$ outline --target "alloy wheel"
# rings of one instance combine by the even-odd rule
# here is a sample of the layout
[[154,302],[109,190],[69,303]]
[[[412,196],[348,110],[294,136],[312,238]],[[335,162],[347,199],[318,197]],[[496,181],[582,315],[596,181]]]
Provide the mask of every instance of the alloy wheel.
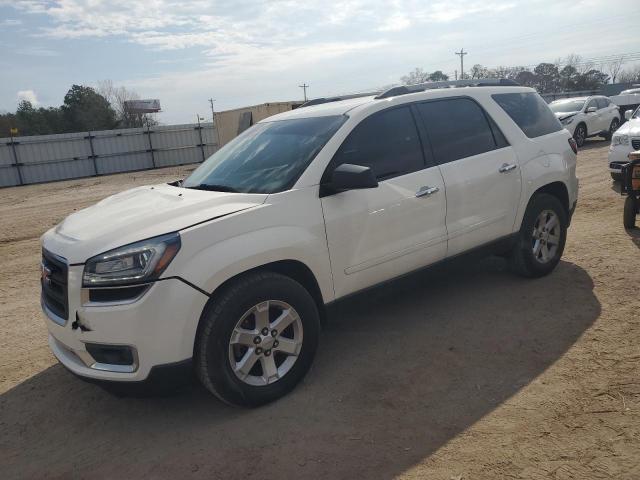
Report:
[[540,263],[544,264],[554,259],[559,247],[561,236],[561,227],[558,215],[553,210],[544,210],[538,216],[534,225],[532,236],[532,247],[534,258]]
[[586,137],[586,133],[585,128],[581,125],[579,125],[576,130],[574,134],[574,138],[578,147],[582,147],[584,144]]
[[232,332],[229,342],[229,359],[231,367],[236,377],[245,383],[254,386],[262,386],[272,384],[285,376],[291,369],[295,363],[301,351],[303,339],[303,326],[299,315],[292,306],[284,302],[276,300],[268,300],[253,306],[240,318]]

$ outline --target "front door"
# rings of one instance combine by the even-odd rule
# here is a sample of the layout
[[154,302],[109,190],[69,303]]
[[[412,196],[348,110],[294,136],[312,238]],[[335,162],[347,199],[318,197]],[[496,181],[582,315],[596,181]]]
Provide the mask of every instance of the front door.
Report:
[[340,297],[429,264],[444,258],[446,254],[446,230],[445,226],[446,202],[444,183],[438,167],[426,164],[422,145],[410,107],[404,106],[378,112],[363,120],[349,135],[332,160],[325,177],[329,177],[332,169],[343,163],[370,166],[379,182],[378,188],[347,191],[323,197],[322,202],[336,298]]

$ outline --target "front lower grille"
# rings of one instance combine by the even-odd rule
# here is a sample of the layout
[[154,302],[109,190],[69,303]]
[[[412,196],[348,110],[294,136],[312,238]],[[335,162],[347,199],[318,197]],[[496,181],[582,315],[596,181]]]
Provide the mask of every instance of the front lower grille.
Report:
[[640,139],[632,139],[631,143],[634,150],[640,150]]
[[57,316],[67,321],[69,315],[68,308],[68,268],[66,262],[61,258],[43,249],[42,254],[42,267],[41,278],[42,296],[43,302],[47,308]]

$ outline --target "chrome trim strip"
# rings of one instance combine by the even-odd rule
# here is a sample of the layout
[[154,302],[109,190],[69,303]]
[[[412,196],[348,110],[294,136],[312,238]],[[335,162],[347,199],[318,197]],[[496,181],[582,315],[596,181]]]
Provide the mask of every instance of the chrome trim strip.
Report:
[[[150,289],[154,282],[149,283],[110,287],[90,288],[81,288],[81,304],[85,307],[99,307],[123,305],[128,305],[136,302],[142,298]],[[122,289],[139,287],[141,286],[146,286],[146,288],[140,292],[137,296],[123,300],[105,301],[99,302],[90,300],[90,290],[103,290]]]

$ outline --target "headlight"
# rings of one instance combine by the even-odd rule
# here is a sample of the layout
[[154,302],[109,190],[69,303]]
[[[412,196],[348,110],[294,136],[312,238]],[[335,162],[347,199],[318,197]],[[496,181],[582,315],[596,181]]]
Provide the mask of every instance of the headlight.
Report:
[[83,287],[95,287],[144,283],[158,278],[177,254],[181,245],[179,233],[172,233],[123,246],[93,257],[86,262],[83,275]]
[[571,117],[561,120],[561,124],[563,125],[567,125],[573,122],[574,118],[575,117]]
[[612,138],[612,144],[613,146],[618,145],[629,145],[629,139],[628,135],[614,135]]

